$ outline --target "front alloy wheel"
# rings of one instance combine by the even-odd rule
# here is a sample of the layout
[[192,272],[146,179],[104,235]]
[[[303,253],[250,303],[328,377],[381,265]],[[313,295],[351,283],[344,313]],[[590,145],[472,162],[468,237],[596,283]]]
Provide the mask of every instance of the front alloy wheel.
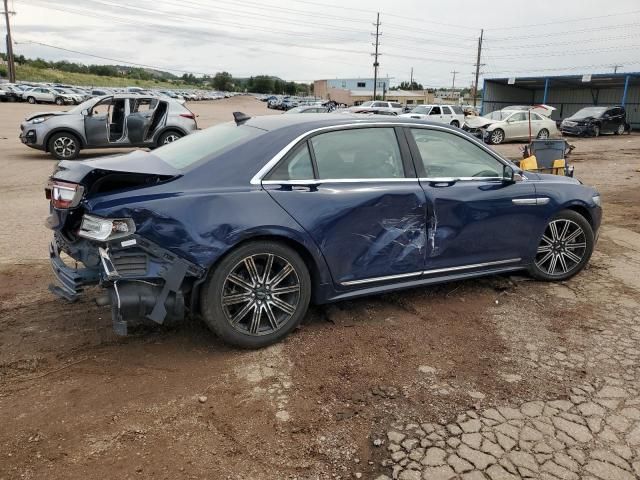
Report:
[[537,248],[534,263],[530,269],[531,275],[540,280],[564,280],[570,278],[584,268],[590,257],[593,249],[594,237],[592,229],[590,225],[583,216],[574,211],[567,210],[562,212],[553,218],[548,224]]
[[504,131],[500,129],[496,129],[490,133],[490,140],[492,144],[496,145],[501,143],[504,141],[505,137]]
[[60,133],[52,136],[49,142],[49,152],[58,160],[70,160],[75,159],[78,157],[80,150],[78,139],[73,135],[65,133]]
[[201,303],[203,316],[208,326],[226,342],[246,348],[256,348],[268,345],[281,339],[300,323],[307,309],[310,296],[310,281],[308,271],[304,262],[295,251],[286,246],[273,242],[256,242],[242,246],[226,257],[214,270],[202,294]]

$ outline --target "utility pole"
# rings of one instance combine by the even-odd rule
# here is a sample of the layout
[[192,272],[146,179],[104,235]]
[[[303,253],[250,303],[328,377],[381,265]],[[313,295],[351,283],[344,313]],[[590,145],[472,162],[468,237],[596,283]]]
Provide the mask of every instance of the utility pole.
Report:
[[380,23],[379,19],[380,15],[378,11],[377,15],[377,19],[375,24],[376,30],[375,34],[371,33],[375,36],[375,51],[372,55],[374,56],[374,64],[373,62],[374,70],[374,81],[373,100],[376,101],[377,85],[377,76],[379,64],[378,60],[379,52],[378,53],[379,47],[379,37],[381,33],[379,32]]
[[476,107],[478,87],[479,75],[481,64],[481,57],[483,37],[483,29],[481,29],[481,33],[478,42],[477,57],[476,64],[475,79],[473,91],[473,106]]
[[13,52],[13,46],[10,26],[9,15],[15,12],[9,12],[8,5],[8,0],[4,0],[4,12],[6,23],[7,35],[6,33],[7,60],[9,72],[9,81],[14,84],[16,79],[15,74],[15,66]]
[[614,72],[612,73],[616,74],[618,69],[618,68],[622,68],[624,66],[622,65],[612,65],[612,66],[614,70]]
[[412,92],[413,88],[413,67],[411,67],[410,82],[410,89]]

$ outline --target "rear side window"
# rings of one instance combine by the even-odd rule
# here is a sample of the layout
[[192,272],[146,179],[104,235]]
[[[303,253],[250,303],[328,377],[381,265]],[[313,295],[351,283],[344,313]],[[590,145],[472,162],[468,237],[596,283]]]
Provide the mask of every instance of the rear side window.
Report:
[[279,180],[283,181],[290,180],[306,180],[314,178],[311,157],[309,151],[307,141],[296,148],[293,152],[288,155],[286,159],[277,166],[265,180]]
[[238,126],[233,122],[227,122],[186,136],[177,141],[168,144],[154,150],[152,154],[177,169],[184,169],[202,160],[210,158],[246,141],[264,134],[263,130],[244,125]]
[[399,147],[394,128],[361,128],[329,132],[312,137],[310,141],[313,149],[320,179],[399,178],[404,177],[404,171]]

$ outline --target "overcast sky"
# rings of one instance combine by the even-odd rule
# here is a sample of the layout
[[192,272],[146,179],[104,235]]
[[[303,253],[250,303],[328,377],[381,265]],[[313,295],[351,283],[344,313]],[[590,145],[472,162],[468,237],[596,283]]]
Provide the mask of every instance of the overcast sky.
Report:
[[[456,1],[452,0],[242,0],[9,0],[10,9],[16,12],[12,20],[16,54],[53,60],[63,59],[85,63],[141,63],[181,75],[182,71],[213,74],[224,69],[235,76],[270,74],[289,80],[304,81],[327,78],[372,77],[373,35],[376,12],[380,11],[380,75],[393,77],[392,84],[409,79],[412,66],[415,80],[427,86],[451,86],[453,71],[457,71],[456,86],[470,86],[480,28],[486,29],[481,71],[488,77],[515,77],[530,74],[592,73],[613,71],[612,65],[621,65],[619,72],[640,70],[640,0],[537,0]],[[32,43],[36,42],[113,59],[109,61]]]

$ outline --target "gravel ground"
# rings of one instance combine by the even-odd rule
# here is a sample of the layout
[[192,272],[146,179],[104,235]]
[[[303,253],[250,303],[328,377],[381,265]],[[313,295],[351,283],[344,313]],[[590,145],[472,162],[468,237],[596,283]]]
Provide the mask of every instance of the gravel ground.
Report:
[[[112,334],[109,311],[92,303],[92,291],[74,305],[53,298],[45,288],[52,279],[45,259],[49,233],[42,225],[48,209],[42,188],[55,163],[50,157],[22,146],[17,139],[18,125],[26,113],[51,107],[0,103],[0,163],[4,173],[0,182],[0,381],[0,479],[187,478],[266,479],[502,479],[521,478],[614,480],[640,478],[640,135],[577,140],[573,159],[578,177],[602,190],[606,218],[589,268],[569,282],[549,284],[535,282],[523,276],[492,277],[312,308],[303,326],[279,345],[250,353],[225,347],[196,319],[175,326],[139,329],[124,340]],[[254,99],[239,97],[219,102],[191,104],[203,127],[231,118],[232,110],[252,114],[272,113]],[[507,156],[518,157],[518,144],[497,147]]]

